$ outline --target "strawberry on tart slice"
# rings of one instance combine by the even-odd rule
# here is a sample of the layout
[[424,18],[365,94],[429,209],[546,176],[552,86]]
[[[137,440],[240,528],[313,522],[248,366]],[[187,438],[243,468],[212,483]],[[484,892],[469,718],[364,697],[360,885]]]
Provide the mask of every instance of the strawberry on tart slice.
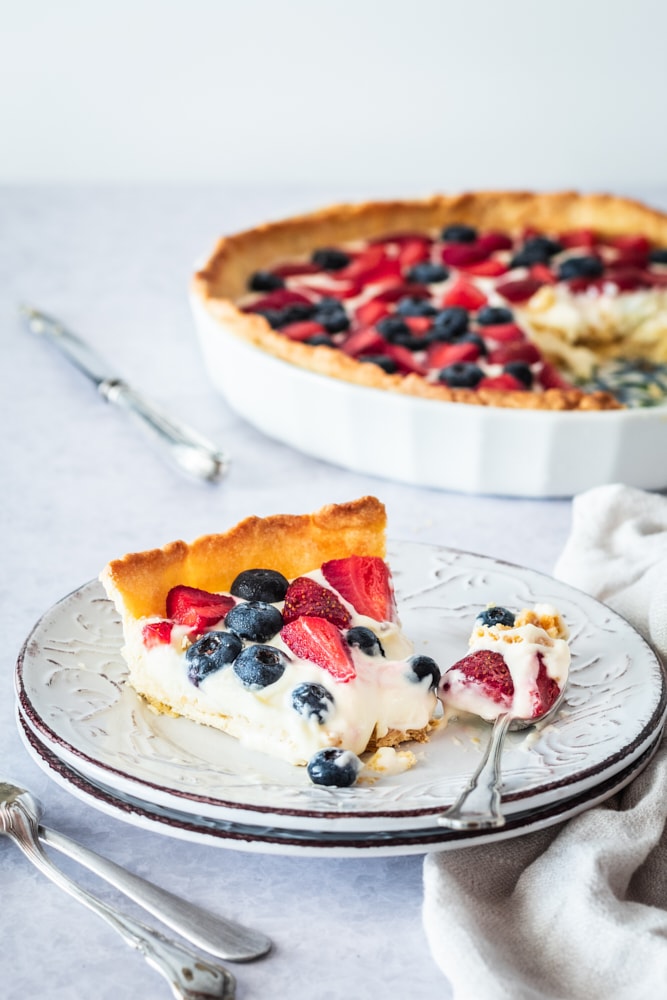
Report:
[[327,506],[312,514],[247,518],[226,533],[204,536],[189,544],[178,540],[161,549],[131,554],[108,563],[100,578],[122,617],[129,684],[156,709],[218,728],[250,747],[307,767],[314,783],[344,786],[354,783],[361,766],[358,754],[412,740],[426,741],[433,722],[440,671],[432,658],[415,655],[399,624],[390,569],[385,560],[386,509],[372,496],[350,502]]

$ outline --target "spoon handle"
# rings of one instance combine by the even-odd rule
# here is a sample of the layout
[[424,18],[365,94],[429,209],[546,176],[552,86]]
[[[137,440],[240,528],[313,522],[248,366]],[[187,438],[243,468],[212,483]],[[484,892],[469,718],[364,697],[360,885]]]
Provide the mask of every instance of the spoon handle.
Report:
[[506,823],[500,808],[500,762],[504,740],[513,718],[511,714],[506,713],[498,716],[495,720],[489,740],[481,761],[466,787],[453,805],[437,818],[438,825],[456,830],[469,830],[501,827]]
[[271,949],[271,940],[264,935],[191,904],[101,856],[59,832],[40,826],[39,835],[42,842],[71,858],[107,881],[175,931],[212,955],[231,961],[245,961],[260,957]]
[[107,922],[129,945],[142,953],[147,962],[169,982],[173,996],[180,1000],[202,1000],[208,998],[219,1000],[232,1000],[235,995],[235,979],[227,970],[204,961],[195,953],[126,915],[120,913],[81,887],[53,863],[43,850],[38,839],[37,826],[18,804],[4,810],[2,832],[10,836],[37,868],[57,885]]

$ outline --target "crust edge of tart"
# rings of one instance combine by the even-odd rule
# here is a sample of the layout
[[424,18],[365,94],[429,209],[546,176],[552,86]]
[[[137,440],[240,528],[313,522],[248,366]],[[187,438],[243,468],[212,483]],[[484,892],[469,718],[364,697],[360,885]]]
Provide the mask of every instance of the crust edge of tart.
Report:
[[204,535],[189,543],[181,540],[172,542],[161,548],[129,554],[109,562],[98,577],[123,619],[166,615],[165,598],[171,588],[180,584],[214,592],[228,590],[236,575],[244,569],[270,567],[291,578],[311,570],[325,561],[354,554],[384,557],[386,549],[386,510],[381,501],[370,495],[349,502],[327,505],[312,513],[300,515],[280,514],[265,517],[249,516],[224,533]]
[[318,245],[375,236],[400,229],[434,228],[457,222],[513,231],[529,224],[546,229],[593,228],[608,237],[639,230],[655,242],[667,243],[667,215],[638,201],[609,194],[581,194],[575,191],[540,193],[524,191],[478,191],[449,196],[436,195],[423,199],[338,204],[309,213],[260,225],[219,240],[206,263],[192,277],[191,288],[193,299],[217,322],[234,335],[281,360],[322,375],[364,386],[438,401],[531,410],[615,410],[623,408],[609,392],[586,393],[578,389],[548,389],[542,393],[462,389],[430,384],[418,375],[391,375],[377,366],[362,364],[337,349],[294,342],[273,330],[264,317],[243,312],[232,301],[245,293],[248,274],[279,259],[310,251]]

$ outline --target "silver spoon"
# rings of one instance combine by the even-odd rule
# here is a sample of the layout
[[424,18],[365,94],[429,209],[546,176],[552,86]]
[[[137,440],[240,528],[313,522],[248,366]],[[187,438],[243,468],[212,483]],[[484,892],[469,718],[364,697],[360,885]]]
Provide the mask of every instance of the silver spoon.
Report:
[[501,771],[500,764],[505,738],[508,731],[520,730],[543,725],[556,714],[561,705],[564,695],[564,687],[556,700],[547,712],[535,718],[525,719],[514,716],[510,712],[502,713],[495,719],[489,741],[479,765],[455,803],[437,818],[438,825],[456,830],[470,830],[502,827],[506,821],[501,810]]
[[12,785],[0,782],[0,833],[10,837],[39,870],[61,888],[101,917],[123,937],[127,944],[141,952],[148,963],[165,977],[176,1000],[232,1000],[235,996],[235,979],[225,968],[206,962],[195,952],[165,937],[158,932],[119,912],[81,887],[52,862],[39,843],[37,818],[30,809],[23,790]]

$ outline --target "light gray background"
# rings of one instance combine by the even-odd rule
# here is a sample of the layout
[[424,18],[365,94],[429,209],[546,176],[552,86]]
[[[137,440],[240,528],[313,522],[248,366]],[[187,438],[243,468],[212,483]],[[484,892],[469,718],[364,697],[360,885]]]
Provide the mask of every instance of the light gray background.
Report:
[[627,190],[661,186],[667,167],[667,129],[665,121],[667,5],[659,0],[559,0],[550,4],[527,0],[340,0],[335,5],[308,0],[187,0],[25,0],[2,3],[0,136],[0,181],[180,181],[350,184],[369,193],[421,193],[477,187],[514,186]]

